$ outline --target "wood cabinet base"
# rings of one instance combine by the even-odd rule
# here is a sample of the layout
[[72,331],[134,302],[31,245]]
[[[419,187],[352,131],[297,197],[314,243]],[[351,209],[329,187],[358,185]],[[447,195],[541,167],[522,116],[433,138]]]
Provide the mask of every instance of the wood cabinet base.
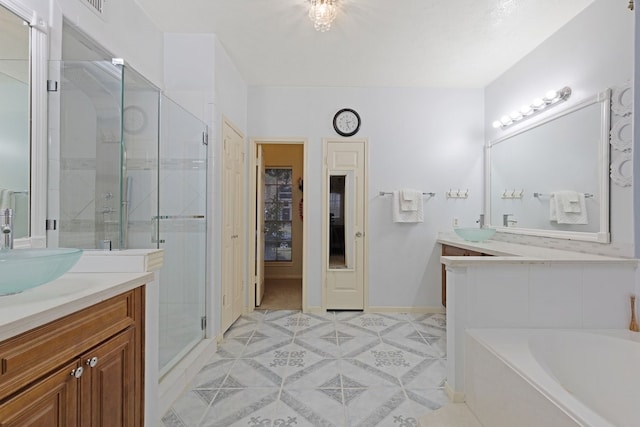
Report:
[[0,342],[0,426],[79,427],[143,427],[143,386],[144,370],[143,351],[144,333],[144,287],[140,287],[7,340]]
[[[492,256],[487,254],[453,246],[442,244],[442,256]],[[446,307],[446,268],[443,263],[441,266],[441,299],[442,305]]]

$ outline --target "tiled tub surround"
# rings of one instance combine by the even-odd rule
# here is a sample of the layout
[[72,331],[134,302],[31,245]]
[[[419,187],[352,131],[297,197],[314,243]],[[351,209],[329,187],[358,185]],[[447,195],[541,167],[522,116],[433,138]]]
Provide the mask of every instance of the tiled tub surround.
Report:
[[495,427],[510,427],[516,425],[523,427],[551,426],[558,427],[635,427],[640,425],[640,413],[637,409],[637,385],[640,380],[640,334],[624,330],[617,330],[473,329],[468,331],[466,339],[467,351],[465,367],[467,405],[484,425]]
[[374,314],[355,312],[329,312],[325,314],[304,314],[297,311],[256,311],[240,318],[227,332],[217,351],[195,379],[191,386],[163,417],[163,426],[339,426],[381,426],[418,427],[417,418],[448,402],[443,389],[445,371],[445,317],[441,314]]
[[451,355],[447,361],[447,377],[446,390],[453,401],[464,401],[464,383],[465,331],[469,328],[506,328],[599,329],[603,328],[622,329],[628,327],[630,313],[628,297],[635,290],[637,260],[604,256],[515,244],[491,240],[479,243],[468,242],[448,235],[441,235],[437,242],[495,255],[491,257],[442,257],[441,262],[446,265],[447,283],[447,354]]

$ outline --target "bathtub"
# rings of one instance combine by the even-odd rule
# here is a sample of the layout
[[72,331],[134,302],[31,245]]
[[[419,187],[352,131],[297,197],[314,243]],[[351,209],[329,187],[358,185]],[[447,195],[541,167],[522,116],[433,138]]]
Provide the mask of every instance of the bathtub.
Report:
[[465,399],[469,408],[485,427],[547,427],[581,426],[586,427],[640,427],[640,334],[621,330],[475,329],[467,331],[465,343]]

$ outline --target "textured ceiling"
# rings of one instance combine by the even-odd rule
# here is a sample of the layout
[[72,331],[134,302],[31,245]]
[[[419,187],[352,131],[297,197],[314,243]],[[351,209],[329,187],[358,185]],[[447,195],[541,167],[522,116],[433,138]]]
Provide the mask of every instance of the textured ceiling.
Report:
[[307,16],[308,0],[135,0],[158,26],[166,32],[215,33],[249,85],[302,86],[465,87],[484,87],[590,4],[594,0],[338,0],[339,12],[330,31],[325,33],[316,32]]

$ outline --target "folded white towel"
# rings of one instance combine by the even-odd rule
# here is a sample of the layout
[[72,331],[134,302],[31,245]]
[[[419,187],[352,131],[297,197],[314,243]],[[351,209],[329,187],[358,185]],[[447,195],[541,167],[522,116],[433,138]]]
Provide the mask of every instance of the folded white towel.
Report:
[[1,189],[0,187],[0,209],[9,209],[9,208],[13,209],[14,207],[14,192],[11,190],[5,189]]
[[424,222],[423,204],[422,195],[420,192],[420,198],[417,199],[417,209],[413,210],[403,211],[401,208],[402,196],[400,191],[393,191],[392,210],[393,223],[420,223]]
[[401,190],[400,205],[400,211],[418,211],[418,203],[422,201],[422,194],[419,190],[406,189]]
[[564,212],[580,213],[582,209],[580,202],[580,198],[581,194],[575,191],[559,191],[554,193],[556,201],[561,207]]
[[581,225],[588,224],[588,218],[584,194],[572,191],[561,191],[557,192],[552,192],[550,198],[550,221],[554,221],[560,224],[574,224]]

